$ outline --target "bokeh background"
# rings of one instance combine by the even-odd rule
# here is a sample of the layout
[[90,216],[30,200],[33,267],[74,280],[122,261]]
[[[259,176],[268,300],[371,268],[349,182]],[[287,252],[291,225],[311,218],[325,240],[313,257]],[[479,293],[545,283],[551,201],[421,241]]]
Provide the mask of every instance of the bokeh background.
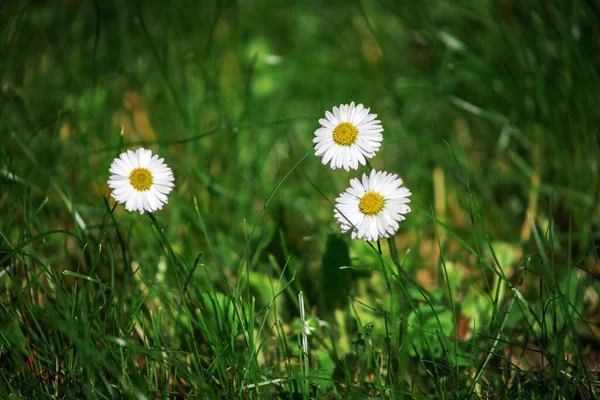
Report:
[[[73,346],[75,360],[93,343],[89,355],[111,381],[119,372],[98,342],[116,336],[141,346],[164,329],[163,348],[178,348],[231,366],[258,363],[244,373],[214,372],[220,381],[195,382],[191,372],[169,386],[168,379],[149,379],[151,368],[119,382],[125,395],[140,391],[196,395],[210,389],[230,399],[250,382],[297,374],[284,360],[298,360],[298,348],[287,354],[276,350],[284,337],[297,340],[298,292],[303,291],[309,316],[322,323],[310,357],[321,378],[348,384],[342,387],[315,384],[303,396],[342,396],[348,388],[391,375],[392,367],[361,366],[358,379],[351,371],[339,372],[345,354],[358,353],[352,337],[372,332],[374,361],[390,339],[389,327],[380,310],[390,310],[390,289],[379,269],[381,260],[390,263],[388,244],[370,246],[341,234],[333,216],[333,201],[361,171],[332,171],[311,154],[313,133],[327,109],[353,101],[371,108],[384,125],[384,143],[370,165],[399,175],[412,192],[412,211],[394,239],[409,280],[400,291],[399,330],[397,382],[408,392],[435,393],[438,387],[470,388],[500,326],[510,332],[494,350],[503,356],[493,365],[506,376],[490,385],[505,388],[496,395],[514,394],[514,375],[544,374],[547,368],[567,368],[552,360],[577,356],[576,371],[593,371],[596,366],[599,259],[595,250],[599,240],[600,6],[592,0],[558,1],[283,1],[4,1],[0,1],[0,150],[1,312],[6,335],[0,351],[7,390],[15,390],[32,369],[42,375]],[[123,150],[142,146],[159,153],[174,172],[177,185],[164,209],[151,217],[129,213],[112,202],[107,185],[109,163]],[[230,306],[260,326],[280,326],[281,334],[257,332],[266,341],[261,351],[215,356],[219,335],[236,339],[238,326],[197,328],[204,333],[182,338],[176,324],[191,324],[193,309],[227,321]],[[103,381],[91,371],[76,369],[80,360],[66,366],[56,391],[86,393]],[[73,341],[83,315],[95,321],[94,307],[114,308],[110,324],[103,323],[84,345]],[[448,355],[447,345],[422,344],[419,332],[422,327],[480,346]],[[569,302],[548,325],[543,322],[557,292]],[[507,322],[501,323],[515,287],[524,300]],[[53,386],[42,378],[26,384],[30,393]],[[431,382],[424,358],[443,366]],[[153,323],[155,330],[128,326],[126,318]],[[191,303],[183,322],[177,312],[183,298]],[[151,367],[172,371],[171,355]],[[297,386],[268,385],[276,392],[295,393]],[[166,313],[161,323],[151,317],[160,308]],[[54,342],[32,327],[40,323]],[[189,350],[195,340],[212,345]],[[257,319],[243,313],[252,304]],[[50,232],[69,231],[77,240]],[[555,340],[565,340],[566,348],[555,349]],[[73,383],[83,373],[86,382]]]

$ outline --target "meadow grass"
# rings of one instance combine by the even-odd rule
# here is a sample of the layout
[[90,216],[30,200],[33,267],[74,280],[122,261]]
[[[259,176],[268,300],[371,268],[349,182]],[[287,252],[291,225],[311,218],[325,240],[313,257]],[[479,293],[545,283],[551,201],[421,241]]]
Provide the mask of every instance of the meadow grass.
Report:
[[[596,398],[599,392],[600,222],[598,164],[600,157],[600,7],[594,1],[487,1],[479,0],[406,2],[370,0],[320,2],[248,1],[151,2],[84,1],[24,2],[6,0],[0,4],[0,398],[88,398],[319,399],[326,398],[561,399]],[[313,155],[312,136],[326,110],[352,100],[364,104],[382,120],[385,140],[369,167],[399,174],[412,192],[412,210],[392,240],[370,243],[342,234],[333,216],[334,200],[361,171],[332,171]],[[111,161],[124,150],[141,146],[154,150],[173,168],[176,187],[163,211],[141,215],[114,204],[107,183]]]

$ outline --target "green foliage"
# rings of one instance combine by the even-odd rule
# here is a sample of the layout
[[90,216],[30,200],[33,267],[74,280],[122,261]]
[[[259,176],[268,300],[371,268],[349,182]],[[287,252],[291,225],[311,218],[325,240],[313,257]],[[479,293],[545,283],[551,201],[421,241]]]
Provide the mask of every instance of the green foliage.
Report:
[[443,350],[447,348],[446,342],[446,337],[450,337],[453,329],[453,320],[451,311],[441,306],[435,307],[424,305],[413,310],[409,315],[407,321],[408,328],[406,332],[406,345],[407,349],[412,356],[418,356],[423,359],[428,353],[437,360],[443,356]]
[[322,260],[320,281],[321,283],[321,291],[323,298],[322,305],[322,311],[330,313],[337,308],[341,308],[346,304],[351,282],[351,270],[341,269],[341,267],[350,266],[350,259],[349,250],[347,242],[337,235],[329,235],[327,239],[326,248]]
[[[205,398],[209,399],[520,398],[594,398],[599,392],[599,232],[600,10],[593,1],[558,2],[481,0],[408,2],[387,0],[347,2],[211,1],[164,3],[66,0],[62,2],[0,1],[0,392],[5,398]],[[313,133],[326,109],[352,101],[365,104],[383,121],[385,141],[369,167],[399,174],[413,194],[410,213],[391,242],[365,243],[341,234],[333,216],[333,201],[359,172],[332,171],[313,156]],[[176,187],[163,210],[149,215],[131,214],[113,202],[106,184],[110,162],[122,151],[142,146],[153,149],[174,171]],[[298,293],[304,293],[304,322]]]

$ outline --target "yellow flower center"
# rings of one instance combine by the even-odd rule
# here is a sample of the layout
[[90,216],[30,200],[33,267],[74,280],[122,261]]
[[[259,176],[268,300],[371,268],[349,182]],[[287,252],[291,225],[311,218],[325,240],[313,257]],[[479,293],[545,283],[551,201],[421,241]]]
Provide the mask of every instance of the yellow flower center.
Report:
[[360,199],[359,206],[360,211],[364,214],[371,216],[376,215],[383,209],[384,205],[384,200],[383,196],[378,193],[374,192],[368,192]]
[[349,146],[355,143],[357,136],[358,132],[355,126],[348,122],[343,122],[336,127],[333,132],[333,138],[336,143],[343,146]]
[[131,173],[129,179],[131,184],[133,188],[140,192],[149,190],[153,183],[153,175],[148,169],[144,168],[135,168]]

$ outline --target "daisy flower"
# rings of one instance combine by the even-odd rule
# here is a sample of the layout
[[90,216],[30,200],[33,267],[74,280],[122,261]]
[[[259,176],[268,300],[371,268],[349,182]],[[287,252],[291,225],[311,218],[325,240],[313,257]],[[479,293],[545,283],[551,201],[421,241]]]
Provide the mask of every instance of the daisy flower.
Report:
[[107,184],[113,189],[111,196],[119,203],[123,203],[128,211],[151,212],[161,209],[168,201],[168,195],[174,187],[174,177],[172,171],[158,155],[153,155],[151,150],[139,148],[134,152],[130,150],[123,153],[113,161],[109,170],[111,174]]
[[383,139],[381,122],[376,119],[377,115],[369,113],[370,109],[365,107],[361,104],[355,105],[353,101],[350,105],[343,104],[338,107],[333,107],[333,113],[327,111],[324,119],[319,120],[321,127],[316,130],[314,139],[316,156],[322,157],[322,165],[329,163],[332,169],[343,168],[347,171],[358,168],[359,164],[366,165],[366,158],[372,158],[379,149]]
[[362,174],[362,181],[355,177],[350,182],[351,186],[336,199],[335,211],[335,217],[340,225],[343,232],[352,231],[352,238],[364,239],[368,241],[376,241],[380,238],[386,238],[391,236],[397,231],[399,226],[398,222],[404,220],[407,213],[411,211],[409,205],[411,192],[405,187],[401,187],[403,182],[396,174],[372,170],[370,175]]

